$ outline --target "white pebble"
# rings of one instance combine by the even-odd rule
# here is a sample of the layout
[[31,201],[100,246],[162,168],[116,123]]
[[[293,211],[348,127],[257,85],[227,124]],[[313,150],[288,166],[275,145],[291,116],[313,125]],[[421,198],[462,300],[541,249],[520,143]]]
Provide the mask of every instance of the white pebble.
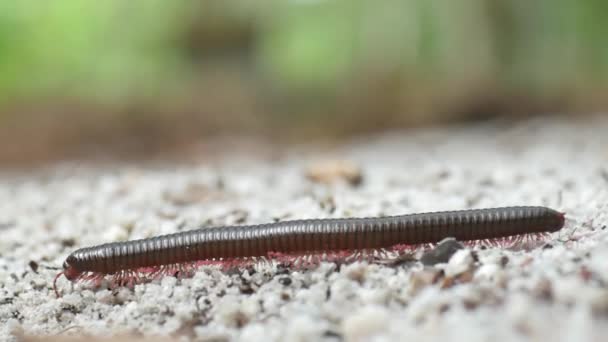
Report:
[[103,237],[104,241],[111,242],[124,241],[128,239],[128,233],[125,227],[120,225],[115,224],[108,227],[103,234]]
[[473,265],[474,261],[473,257],[470,250],[466,249],[461,249],[456,252],[450,259],[445,269],[446,276],[450,277],[458,275],[463,273],[471,269]]
[[373,339],[375,335],[381,334],[387,330],[390,314],[386,308],[378,306],[368,306],[359,310],[353,314],[345,318],[342,324],[342,332],[347,341],[365,341]]
[[475,273],[475,279],[478,280],[492,281],[494,280],[500,275],[501,271],[499,266],[495,264],[483,264]]

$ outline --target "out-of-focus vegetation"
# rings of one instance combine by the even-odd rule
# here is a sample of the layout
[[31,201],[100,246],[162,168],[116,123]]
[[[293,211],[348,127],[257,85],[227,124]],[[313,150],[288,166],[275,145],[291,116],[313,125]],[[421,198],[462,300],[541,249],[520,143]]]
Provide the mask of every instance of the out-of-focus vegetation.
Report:
[[104,146],[149,153],[220,135],[246,134],[295,139],[339,136],[388,128],[503,115],[525,115],[531,113],[602,110],[607,106],[608,74],[608,3],[604,0],[483,1],[479,0],[447,1],[411,0],[398,1],[330,0],[256,1],[66,0],[40,1],[0,1],[0,160],[38,158],[95,147]]

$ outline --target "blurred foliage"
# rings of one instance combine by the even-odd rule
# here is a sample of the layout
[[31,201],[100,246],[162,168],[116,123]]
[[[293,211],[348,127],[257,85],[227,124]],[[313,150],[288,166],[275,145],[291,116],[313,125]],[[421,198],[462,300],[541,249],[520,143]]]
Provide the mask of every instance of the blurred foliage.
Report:
[[175,50],[170,48],[171,40],[179,26],[175,11],[168,2],[156,0],[146,1],[103,1],[65,0],[46,2],[25,0],[21,1],[5,1],[0,4],[0,86],[3,92],[2,101],[8,101],[12,95],[28,97],[34,95],[77,92],[80,96],[101,97],[105,99],[119,97],[134,88],[145,92],[148,87],[159,88],[162,84],[161,77],[165,78],[178,62]]
[[[295,126],[303,136],[341,134],[452,119],[518,112],[567,110],[572,103],[583,108],[604,108],[608,77],[608,2],[603,0],[503,1],[476,0],[450,1],[409,0],[368,1],[364,0],[324,0],[260,1],[62,0],[48,1],[0,1],[0,135],[4,135],[2,126],[27,130],[33,120],[37,129],[60,130],[56,135],[69,136],[64,125],[54,123],[56,116],[70,120],[74,133],[95,127],[94,141],[135,133],[155,137],[187,133],[192,137],[232,130],[259,133],[275,132],[277,127],[292,133]],[[72,142],[83,138],[75,133]]]

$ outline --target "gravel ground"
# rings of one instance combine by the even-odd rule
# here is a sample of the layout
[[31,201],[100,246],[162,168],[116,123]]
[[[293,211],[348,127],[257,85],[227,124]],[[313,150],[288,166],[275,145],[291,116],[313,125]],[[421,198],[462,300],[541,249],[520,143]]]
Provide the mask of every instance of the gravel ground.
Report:
[[[299,152],[280,158],[233,157],[195,165],[111,165],[63,164],[29,174],[4,173],[0,178],[0,340],[10,340],[26,335],[162,336],[190,340],[386,341],[391,340],[491,341],[502,340],[603,341],[608,334],[608,172],[608,120],[601,117],[584,122],[538,120],[512,125],[493,125],[400,132],[355,141],[344,147],[323,153]],[[73,286],[63,277],[58,283],[65,296],[56,299],[50,284],[65,256],[78,247],[108,242],[148,237],[207,225],[250,224],[298,218],[372,216],[441,210],[506,206],[510,205],[546,205],[568,213],[567,228],[553,235],[545,245],[528,251],[496,248],[459,249],[448,262],[425,267],[418,261],[384,265],[362,262],[345,265],[323,263],[314,270],[289,270],[277,265],[261,265],[238,272],[223,272],[211,266],[203,267],[193,278],[181,280],[168,277],[130,289],[92,289],[84,285]],[[321,159],[347,161],[331,165],[314,162]]]

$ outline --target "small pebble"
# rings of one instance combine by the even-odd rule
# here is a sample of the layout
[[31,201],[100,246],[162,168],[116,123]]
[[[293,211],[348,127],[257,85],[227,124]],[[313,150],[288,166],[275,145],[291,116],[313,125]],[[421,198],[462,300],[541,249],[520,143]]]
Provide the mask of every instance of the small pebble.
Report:
[[423,254],[420,260],[424,265],[429,266],[434,265],[440,263],[447,263],[454,254],[459,250],[464,248],[464,246],[454,238],[446,238],[439,242],[433,249],[428,251]]
[[451,277],[459,275],[471,270],[475,261],[474,257],[470,250],[464,249],[460,249],[453,254],[445,268],[446,276]]
[[328,160],[324,161],[319,161],[314,163],[307,167],[305,174],[308,179],[316,183],[330,184],[342,180],[353,186],[357,186],[361,184],[363,180],[362,171],[355,163],[345,160]]
[[283,285],[284,286],[289,286],[292,282],[291,278],[287,277],[282,277],[280,278],[279,279],[279,283]]
[[385,308],[377,306],[368,306],[360,309],[345,318],[343,322],[341,331],[347,341],[366,341],[373,340],[376,335],[380,335],[386,331],[390,316],[389,311]]

